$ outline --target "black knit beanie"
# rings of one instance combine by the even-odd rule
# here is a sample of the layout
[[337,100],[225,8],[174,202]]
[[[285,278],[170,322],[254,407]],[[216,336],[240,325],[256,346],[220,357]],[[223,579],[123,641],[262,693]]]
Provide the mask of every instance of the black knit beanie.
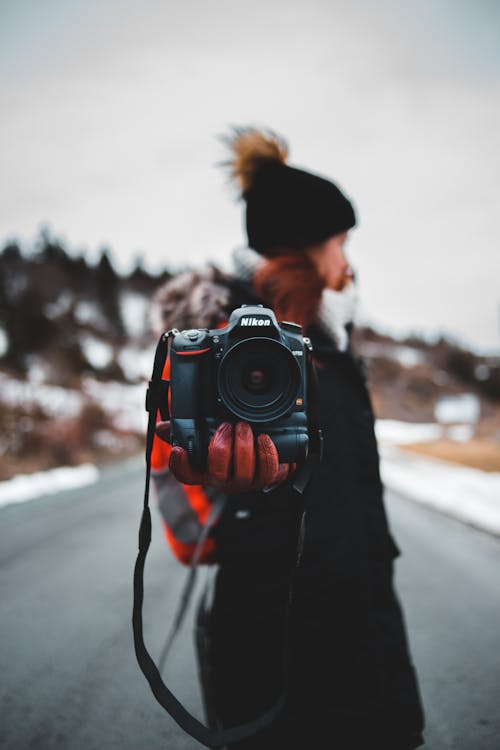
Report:
[[285,164],[288,153],[286,145],[275,133],[249,128],[235,129],[228,141],[235,156],[230,163],[233,174],[242,188],[242,196],[246,202],[246,226],[249,246],[267,256],[282,248],[297,249],[322,242],[332,236],[352,228],[356,222],[353,206],[333,182],[312,173]]

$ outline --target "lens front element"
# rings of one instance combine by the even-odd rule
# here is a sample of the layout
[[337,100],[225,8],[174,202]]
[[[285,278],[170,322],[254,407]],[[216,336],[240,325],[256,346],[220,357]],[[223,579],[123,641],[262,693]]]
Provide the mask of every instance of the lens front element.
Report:
[[224,406],[239,418],[247,421],[264,422],[279,419],[293,407],[300,387],[300,367],[288,348],[276,340],[265,338],[252,338],[236,343],[226,354],[220,364],[218,376],[218,390]]
[[271,379],[270,374],[265,372],[264,368],[257,369],[255,368],[250,371],[243,374],[243,385],[249,390],[255,393],[262,393],[268,390]]

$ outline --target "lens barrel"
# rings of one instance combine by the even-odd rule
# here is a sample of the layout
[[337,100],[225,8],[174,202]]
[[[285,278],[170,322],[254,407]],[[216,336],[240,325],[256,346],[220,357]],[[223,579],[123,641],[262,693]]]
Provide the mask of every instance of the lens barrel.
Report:
[[273,339],[256,337],[237,342],[225,354],[220,364],[218,372],[218,391],[223,405],[237,417],[250,422],[265,422],[279,419],[294,407],[301,382],[301,373],[300,368],[294,356],[288,348],[280,342]]

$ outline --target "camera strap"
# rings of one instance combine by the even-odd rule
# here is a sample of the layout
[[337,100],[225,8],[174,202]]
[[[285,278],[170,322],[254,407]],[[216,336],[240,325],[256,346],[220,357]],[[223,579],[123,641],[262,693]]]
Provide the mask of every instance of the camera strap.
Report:
[[181,627],[188,609],[196,580],[199,562],[204,545],[209,535],[212,525],[217,519],[224,509],[227,500],[226,496],[221,494],[214,501],[207,519],[199,535],[194,552],[191,559],[189,572],[182,590],[179,600],[178,608],[174,617],[171,628],[168,634],[160,655],[158,662],[159,671],[162,672],[172,646]]
[[[148,651],[144,642],[142,612],[144,596],[144,570],[146,557],[151,543],[152,524],[149,503],[149,493],[151,474],[151,457],[155,432],[157,413],[159,409],[163,420],[168,418],[168,394],[169,382],[162,379],[163,371],[168,354],[170,338],[178,332],[174,329],[162,335],[156,349],[152,376],[146,396],[146,408],[148,412],[148,423],[146,441],[146,474],[143,509],[139,532],[139,549],[134,569],[133,626],[135,652],[138,663],[151,688],[156,699],[181,728],[203,745],[210,748],[219,748],[248,738],[271,724],[285,706],[285,691],[278,699],[274,706],[254,720],[226,729],[210,729],[192,715],[180,702],[164,683],[159,670]],[[285,633],[285,654],[287,638],[290,604],[286,608]]]
[[[308,431],[310,436],[308,458],[305,467],[300,467],[293,485],[295,491],[303,495],[308,484],[322,457],[323,441],[320,425],[319,388],[317,372],[312,355],[313,349],[310,340],[305,338],[306,354],[306,366],[308,389],[307,395],[308,411]],[[212,526],[225,508],[227,499],[225,495],[219,494],[213,501],[211,510],[199,536],[191,561],[189,571],[179,599],[179,604],[170,629],[159,657],[158,664],[159,671],[163,672],[168,656],[188,610],[196,581],[198,566],[204,545]],[[296,553],[297,564],[300,564],[305,536],[305,519],[306,515],[304,510],[301,518]],[[272,492],[275,488],[271,488],[268,492]]]

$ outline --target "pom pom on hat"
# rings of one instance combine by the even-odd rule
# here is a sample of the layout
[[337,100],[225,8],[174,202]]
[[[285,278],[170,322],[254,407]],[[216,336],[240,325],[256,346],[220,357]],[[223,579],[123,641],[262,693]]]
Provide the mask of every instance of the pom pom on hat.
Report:
[[252,127],[234,127],[231,135],[222,138],[233,152],[233,159],[224,163],[230,167],[232,175],[239,185],[244,196],[253,186],[255,177],[260,168],[270,163],[285,164],[288,154],[288,147],[284,140],[270,130],[262,131]]

